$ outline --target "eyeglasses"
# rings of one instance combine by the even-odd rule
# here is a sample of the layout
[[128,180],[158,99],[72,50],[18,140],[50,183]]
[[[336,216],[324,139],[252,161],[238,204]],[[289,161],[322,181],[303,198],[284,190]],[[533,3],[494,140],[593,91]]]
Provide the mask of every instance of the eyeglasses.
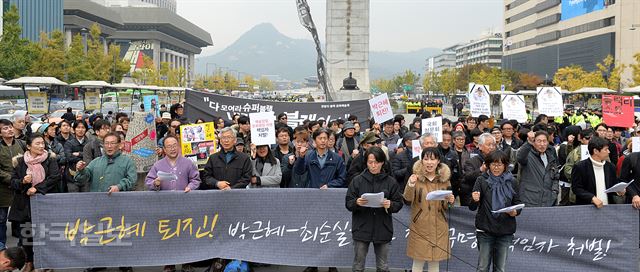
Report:
[[236,137],[230,136],[224,136],[219,138],[223,141],[230,141],[234,139]]

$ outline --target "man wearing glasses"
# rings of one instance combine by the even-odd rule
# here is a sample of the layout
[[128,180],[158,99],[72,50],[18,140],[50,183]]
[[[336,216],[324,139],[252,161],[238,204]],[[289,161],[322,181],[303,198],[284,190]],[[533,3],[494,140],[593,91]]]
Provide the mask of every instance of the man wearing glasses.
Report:
[[555,205],[557,201],[559,189],[558,159],[554,148],[549,143],[549,134],[543,130],[528,133],[528,141],[520,149],[517,154],[517,158],[520,169],[520,174],[518,175],[520,179],[520,197],[523,203],[530,207],[550,207]]
[[252,166],[250,158],[246,153],[236,152],[235,147],[237,139],[237,135],[236,131],[229,127],[221,130],[219,139],[222,149],[218,152],[210,156],[205,166],[202,178],[205,188],[210,189],[218,189],[222,190],[237,189],[241,189],[246,188],[250,181],[252,174]]

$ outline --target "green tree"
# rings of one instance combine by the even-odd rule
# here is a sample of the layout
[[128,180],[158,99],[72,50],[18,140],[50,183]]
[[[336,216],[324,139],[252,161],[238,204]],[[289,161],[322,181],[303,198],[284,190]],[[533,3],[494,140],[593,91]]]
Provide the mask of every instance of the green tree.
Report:
[[631,64],[630,66],[632,70],[632,77],[633,83],[632,81],[631,87],[640,86],[640,53],[637,53],[634,55],[635,63]]
[[448,96],[453,96],[458,88],[457,87],[457,83],[459,76],[459,71],[454,68],[446,69],[440,72],[439,81],[439,85],[440,91],[444,94]]
[[64,80],[71,83],[83,80],[88,80],[92,79],[92,75],[89,63],[86,60],[86,56],[84,52],[84,47],[82,35],[76,34],[72,39],[70,46],[66,51],[65,56],[65,72],[66,76]]
[[11,79],[25,75],[31,67],[33,62],[38,58],[38,50],[35,44],[26,39],[20,38],[22,29],[18,22],[19,20],[19,15],[17,7],[12,4],[8,11],[3,14],[3,34],[0,40],[0,77],[7,79]]
[[620,90],[621,84],[621,73],[626,69],[626,65],[616,62],[612,55],[608,55],[601,63],[596,64],[598,68],[597,72],[598,72],[602,75],[607,75],[607,77],[603,79],[607,88],[614,90]]
[[259,89],[262,91],[272,91],[276,88],[275,87],[272,81],[265,77],[261,77],[259,81],[258,82]]
[[29,75],[34,76],[48,76],[55,77],[59,79],[64,79],[65,71],[65,49],[63,33],[58,30],[56,30],[51,33],[50,37],[42,31],[40,35],[40,40],[38,44],[38,51],[37,58],[29,71]]
[[580,89],[583,85],[582,81],[583,77],[587,74],[580,65],[572,65],[571,66],[565,67],[558,69],[554,76],[554,85],[558,86],[562,88],[570,91],[574,91]]
[[257,86],[257,83],[255,79],[250,75],[245,75],[243,78],[241,83],[247,84],[247,90],[253,92],[254,90],[254,86]]
[[378,79],[371,82],[371,86],[372,86],[376,88],[381,92],[389,93],[393,93],[397,91],[399,87],[391,80],[383,79]]
[[500,90],[503,84],[507,90],[512,90],[513,88],[511,80],[507,73],[498,68],[495,67],[488,70],[482,69],[475,72],[470,76],[470,81],[478,84],[489,85],[489,89],[493,91]]
[[535,89],[541,84],[543,83],[543,80],[538,76],[534,74],[526,73],[522,73],[519,75],[518,82],[516,88],[521,89],[526,89],[530,90]]
[[459,69],[458,68],[456,83],[456,89],[467,93],[469,83],[474,81],[469,79],[471,79],[471,75],[478,72],[482,70],[488,71],[491,68],[485,64],[473,64],[469,65],[465,65]]
[[442,90],[440,84],[440,74],[436,72],[432,71],[425,73],[425,74],[423,82],[423,87],[426,93],[427,92],[434,92],[434,93]]
[[144,85],[157,85],[159,80],[158,77],[158,73],[155,65],[151,57],[144,55],[142,62],[142,67],[138,69],[134,72],[132,76],[137,84]]

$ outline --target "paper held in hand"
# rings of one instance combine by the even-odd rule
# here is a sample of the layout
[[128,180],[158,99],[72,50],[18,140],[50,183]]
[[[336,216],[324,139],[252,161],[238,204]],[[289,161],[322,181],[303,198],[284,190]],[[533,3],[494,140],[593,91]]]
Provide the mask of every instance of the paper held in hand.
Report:
[[177,176],[175,174],[171,173],[163,172],[164,171],[159,171],[157,172],[157,176],[161,181],[165,182],[170,181],[177,180]]
[[363,198],[367,200],[367,204],[364,205],[364,207],[379,208],[383,207],[384,195],[383,191],[379,193],[366,193],[361,196]]
[[525,207],[525,204],[517,204],[519,205],[509,206],[511,207],[506,207],[497,211],[492,211],[492,213],[507,213],[512,211],[515,210],[521,209]]
[[609,193],[620,192],[626,189],[634,180],[631,180],[631,181],[627,183],[621,182],[617,184],[606,190],[605,189],[605,193]]
[[435,191],[429,192],[426,197],[426,200],[445,200],[447,196],[451,195],[453,191],[449,190],[437,190]]

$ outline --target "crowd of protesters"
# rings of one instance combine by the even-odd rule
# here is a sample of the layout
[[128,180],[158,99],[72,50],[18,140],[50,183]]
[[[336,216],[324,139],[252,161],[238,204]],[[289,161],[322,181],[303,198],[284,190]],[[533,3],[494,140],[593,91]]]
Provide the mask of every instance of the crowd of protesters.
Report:
[[[232,119],[188,120],[181,105],[176,104],[161,112],[156,121],[159,157],[139,187],[135,162],[122,151],[131,116],[122,113],[65,115],[60,123],[46,123],[34,128],[25,111],[16,111],[11,120],[0,119],[0,249],[5,248],[7,220],[11,222],[23,252],[12,248],[0,251],[0,267],[24,267],[23,271],[33,271],[33,250],[28,242],[30,238],[20,236],[30,220],[30,197],[36,194],[76,192],[95,192],[112,193],[137,190],[173,190],[187,193],[193,190],[223,190],[269,188],[348,188],[345,203],[353,218],[354,260],[353,271],[363,271],[369,244],[374,243],[377,271],[388,271],[388,252],[393,233],[392,214],[398,212],[405,203],[412,210],[406,254],[413,260],[413,271],[421,271],[426,263],[430,272],[439,270],[438,262],[450,258],[446,210],[454,206],[465,206],[477,211],[476,224],[479,250],[478,271],[504,271],[508,249],[516,229],[515,218],[522,210],[513,210],[498,214],[491,212],[517,204],[524,204],[528,207],[549,207],[559,205],[593,205],[599,208],[604,205],[630,203],[640,209],[640,185],[633,183],[626,189],[613,193],[603,192],[619,181],[629,181],[640,177],[639,153],[632,153],[631,137],[636,135],[626,128],[610,127],[599,118],[566,111],[564,116],[553,117],[539,115],[535,121],[521,124],[514,120],[497,120],[484,115],[453,120],[443,119],[443,139],[439,143],[435,134],[422,133],[421,121],[431,114],[423,113],[407,124],[401,114],[381,124],[355,116],[333,120],[307,120],[296,126],[289,126],[286,113],[279,114],[274,122],[276,133],[276,145],[254,145],[251,138],[250,118],[236,114]],[[215,122],[219,150],[209,156],[203,170],[199,171],[194,163],[181,154],[179,128],[189,123]],[[443,200],[426,200],[427,193],[440,190],[452,190]],[[369,203],[363,194],[383,192],[383,203]],[[581,145],[586,145],[591,156],[587,159],[581,158]],[[423,151],[416,157],[412,150],[415,139]],[[175,264],[163,267],[166,272],[177,271]],[[192,271],[190,264],[182,264],[182,271]],[[318,267],[307,267],[304,272],[318,271]],[[131,267],[121,267],[121,271],[132,271]],[[102,268],[90,268],[86,271],[98,271]]]

